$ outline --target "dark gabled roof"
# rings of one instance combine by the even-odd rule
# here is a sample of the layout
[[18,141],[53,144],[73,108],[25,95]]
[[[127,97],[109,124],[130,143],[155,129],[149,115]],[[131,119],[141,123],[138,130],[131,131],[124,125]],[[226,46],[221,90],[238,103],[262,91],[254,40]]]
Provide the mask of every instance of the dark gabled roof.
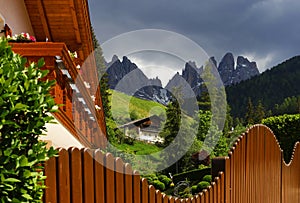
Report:
[[159,119],[161,122],[162,120],[159,116],[155,115],[152,115],[152,116],[136,120],[130,122],[122,125],[117,127],[119,128],[123,128],[129,126],[134,126],[132,125],[137,126],[138,126],[143,123],[149,121],[151,121],[153,119]]

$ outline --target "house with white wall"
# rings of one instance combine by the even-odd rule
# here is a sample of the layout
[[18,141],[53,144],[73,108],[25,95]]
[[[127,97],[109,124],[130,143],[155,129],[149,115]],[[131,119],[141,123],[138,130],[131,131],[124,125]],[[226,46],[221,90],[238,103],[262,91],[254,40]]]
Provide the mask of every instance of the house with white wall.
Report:
[[[53,114],[58,124],[47,124],[47,129],[46,136],[41,137],[55,147],[84,147],[97,148],[106,145],[106,128],[104,115],[95,60],[93,52],[94,50],[92,38],[91,27],[88,4],[88,0],[62,0],[58,1],[48,0],[0,0],[0,36],[13,37],[7,35],[12,35],[26,33],[36,38],[36,42],[25,43],[21,42],[14,42],[10,43],[14,52],[26,57],[28,62],[35,62],[44,57],[45,64],[45,68],[50,71],[46,78],[57,81],[51,92],[57,104],[62,104],[59,108],[59,112]],[[69,53],[76,53],[77,57],[75,58]]]

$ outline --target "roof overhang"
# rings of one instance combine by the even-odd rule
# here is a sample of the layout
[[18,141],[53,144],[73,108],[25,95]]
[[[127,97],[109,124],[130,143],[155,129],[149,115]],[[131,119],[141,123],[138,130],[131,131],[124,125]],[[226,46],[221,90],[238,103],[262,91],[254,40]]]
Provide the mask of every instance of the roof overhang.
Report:
[[90,20],[88,4],[87,0],[24,0],[28,13],[32,26],[37,41],[46,41],[46,40],[54,42],[64,42],[67,46],[69,50],[77,52],[81,60],[83,61],[92,53],[93,49],[93,45],[91,31],[91,24]]

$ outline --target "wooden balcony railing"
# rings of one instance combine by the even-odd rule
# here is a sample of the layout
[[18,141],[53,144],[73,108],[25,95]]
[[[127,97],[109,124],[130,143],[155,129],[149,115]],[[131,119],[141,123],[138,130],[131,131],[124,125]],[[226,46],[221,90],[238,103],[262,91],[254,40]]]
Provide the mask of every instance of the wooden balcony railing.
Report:
[[51,80],[55,79],[56,83],[51,92],[57,104],[64,104],[59,108],[60,112],[53,114],[81,143],[87,147],[93,148],[97,148],[105,145],[106,135],[104,116],[103,110],[95,107],[95,105],[102,106],[99,92],[95,92],[93,97],[87,87],[87,83],[81,78],[80,71],[77,66],[82,64],[76,64],[69,54],[66,45],[63,43],[41,42],[36,42],[34,43],[11,43],[13,51],[27,58],[28,63],[35,62],[44,57],[45,65],[45,69],[49,70],[47,78]]

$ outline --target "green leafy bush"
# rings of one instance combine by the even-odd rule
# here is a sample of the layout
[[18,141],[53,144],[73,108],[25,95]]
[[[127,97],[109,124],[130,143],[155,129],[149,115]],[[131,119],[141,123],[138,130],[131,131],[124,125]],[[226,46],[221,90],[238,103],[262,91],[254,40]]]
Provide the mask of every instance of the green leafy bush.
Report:
[[211,169],[209,168],[205,168],[203,169],[197,169],[182,173],[179,174],[175,174],[173,177],[173,182],[176,183],[180,181],[187,179],[191,181],[198,181],[202,180],[202,178],[206,175],[210,174],[211,173]]
[[300,141],[300,114],[289,115],[285,114],[287,115],[276,116],[267,118],[262,120],[262,123],[269,127],[272,130],[276,137],[279,142],[281,149],[283,149],[284,157],[285,162],[289,162],[290,159],[293,151],[294,146],[297,141]]
[[169,187],[172,182],[173,181],[169,178],[167,177],[163,177],[165,178],[160,179],[161,182],[165,184],[166,187]]
[[208,188],[206,187],[210,186],[210,183],[205,181],[202,181],[197,184],[197,190],[199,191],[203,191],[201,190]]
[[152,185],[157,189],[161,191],[164,191],[165,189],[166,188],[164,183],[163,183],[158,180],[154,180]]
[[197,186],[198,185],[193,185],[191,188],[192,194],[197,194],[199,192]]
[[206,175],[201,179],[204,181],[208,182],[212,182],[212,175]]
[[47,71],[39,69],[45,64],[42,59],[36,64],[31,64],[26,67],[26,59],[12,52],[5,39],[0,39],[0,135],[0,202],[4,203],[11,202],[42,202],[42,198],[44,186],[43,163],[50,157],[55,155],[56,151],[52,148],[48,149],[44,146],[47,144],[38,140],[38,139],[45,129],[45,124],[49,122],[54,118],[48,114],[57,110],[55,103],[49,92],[50,88],[55,83],[41,80],[46,76]]

